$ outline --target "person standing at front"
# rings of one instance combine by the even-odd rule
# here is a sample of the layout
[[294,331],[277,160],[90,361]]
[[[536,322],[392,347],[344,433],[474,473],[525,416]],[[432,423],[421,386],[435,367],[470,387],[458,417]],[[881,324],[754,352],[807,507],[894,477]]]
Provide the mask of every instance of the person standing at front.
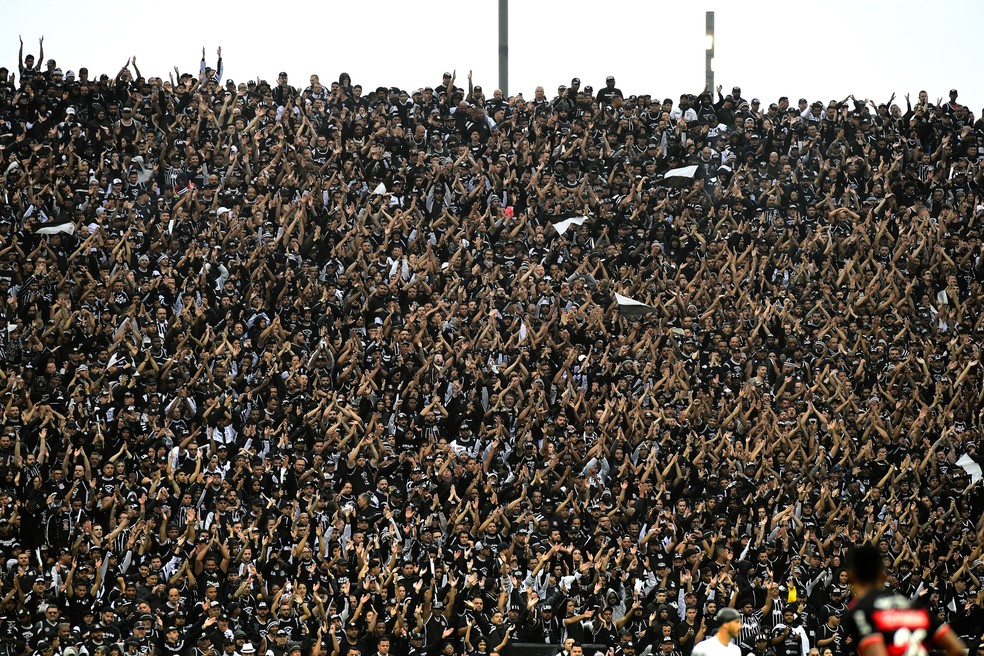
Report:
[[742,627],[742,616],[735,608],[726,607],[717,612],[715,619],[718,624],[717,632],[712,636],[698,643],[693,649],[692,656],[741,656],[741,649],[734,641],[740,634]]

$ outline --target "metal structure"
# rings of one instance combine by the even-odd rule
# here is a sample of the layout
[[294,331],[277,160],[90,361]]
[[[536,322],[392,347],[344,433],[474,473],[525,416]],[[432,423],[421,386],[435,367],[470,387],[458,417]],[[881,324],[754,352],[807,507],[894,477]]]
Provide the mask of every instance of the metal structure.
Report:
[[705,85],[705,91],[712,94],[714,93],[714,76],[712,62],[714,55],[714,11],[706,11],[706,39],[705,74],[706,78]]
[[508,0],[499,0],[499,66],[499,86],[504,97],[508,97]]

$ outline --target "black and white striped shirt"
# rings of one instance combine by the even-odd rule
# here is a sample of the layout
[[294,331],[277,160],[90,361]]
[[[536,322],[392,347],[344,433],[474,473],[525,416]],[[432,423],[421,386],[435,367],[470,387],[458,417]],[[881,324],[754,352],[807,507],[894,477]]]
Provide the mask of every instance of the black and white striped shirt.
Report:
[[746,615],[742,614],[742,627],[737,640],[743,650],[750,650],[754,645],[754,639],[757,634],[767,631],[767,620],[764,618],[762,610],[757,609]]

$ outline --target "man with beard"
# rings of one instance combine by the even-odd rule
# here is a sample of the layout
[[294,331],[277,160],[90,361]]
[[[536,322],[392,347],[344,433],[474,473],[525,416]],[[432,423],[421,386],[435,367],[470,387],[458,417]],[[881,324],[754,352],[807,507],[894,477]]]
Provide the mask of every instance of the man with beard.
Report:
[[742,628],[742,615],[733,608],[726,607],[719,610],[715,616],[715,621],[720,625],[714,636],[708,638],[695,645],[692,656],[741,656],[741,648],[734,642],[738,637]]

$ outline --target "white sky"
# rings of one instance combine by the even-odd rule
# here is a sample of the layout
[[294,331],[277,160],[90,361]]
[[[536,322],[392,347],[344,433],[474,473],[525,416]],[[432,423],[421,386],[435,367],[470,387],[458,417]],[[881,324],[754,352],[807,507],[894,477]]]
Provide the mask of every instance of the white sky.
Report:
[[[531,96],[536,84],[544,85],[549,96],[575,76],[598,89],[611,74],[626,95],[644,93],[672,97],[704,87],[704,11],[716,11],[715,81],[728,89],[738,83],[745,98],[759,97],[765,104],[787,94],[794,103],[801,95],[813,100],[841,99],[849,94],[884,101],[895,91],[901,104],[906,93],[926,89],[933,101],[957,87],[960,101],[980,117],[984,99],[979,66],[980,28],[984,23],[984,3],[978,0],[896,1],[873,0],[665,2],[661,0],[624,0],[618,3],[577,0],[512,0],[510,7],[510,91]],[[497,0],[381,0],[354,2],[225,2],[77,0],[6,3],[0,34],[0,64],[15,69],[19,34],[25,37],[25,53],[37,53],[37,37],[45,35],[45,54],[66,70],[87,66],[91,73],[113,75],[135,54],[143,75],[164,75],[175,66],[196,73],[203,44],[213,65],[216,46],[222,45],[227,77],[239,81],[258,76],[274,82],[279,70],[287,70],[294,86],[303,86],[312,72],[328,83],[344,71],[367,90],[383,85],[412,89],[440,83],[442,71],[457,69],[459,86],[465,86],[469,67],[488,95],[497,85]]]

